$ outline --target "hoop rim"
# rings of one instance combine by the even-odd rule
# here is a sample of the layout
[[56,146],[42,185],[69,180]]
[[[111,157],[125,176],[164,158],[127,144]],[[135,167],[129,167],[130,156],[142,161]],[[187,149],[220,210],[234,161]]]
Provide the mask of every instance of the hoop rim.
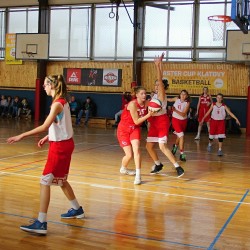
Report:
[[212,16],[208,16],[208,20],[211,21],[217,21],[226,23],[227,22],[231,22],[232,20],[230,16],[224,15],[214,15]]

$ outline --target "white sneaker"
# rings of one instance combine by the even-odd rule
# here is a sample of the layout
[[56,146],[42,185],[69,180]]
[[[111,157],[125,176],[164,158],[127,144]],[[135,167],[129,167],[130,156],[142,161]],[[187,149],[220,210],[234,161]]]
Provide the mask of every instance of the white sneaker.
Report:
[[126,175],[135,175],[136,174],[135,170],[129,170],[126,168],[122,168],[121,166],[120,171],[120,173]]
[[200,140],[200,136],[198,135],[193,139],[198,140]]
[[141,183],[141,177],[137,177],[136,175],[134,182],[135,185],[140,185]]

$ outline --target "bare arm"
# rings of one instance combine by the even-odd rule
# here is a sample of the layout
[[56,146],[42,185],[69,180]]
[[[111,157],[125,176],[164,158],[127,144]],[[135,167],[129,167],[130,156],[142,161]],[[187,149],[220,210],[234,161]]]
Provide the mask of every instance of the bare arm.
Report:
[[148,114],[142,117],[139,117],[138,113],[137,112],[137,107],[135,103],[136,102],[130,102],[127,108],[130,112],[132,118],[135,124],[138,125],[142,123],[148,119],[152,114],[153,113],[149,111]]
[[164,54],[163,52],[162,55],[159,57],[160,56],[156,57],[155,56],[154,62],[156,67],[157,75],[158,85],[159,83],[158,88],[158,99],[163,102],[165,99],[165,95],[166,97],[165,92],[164,85],[162,81],[163,76],[162,69],[162,61]]
[[198,115],[200,105],[201,97],[202,96],[200,96],[198,101],[196,114]]
[[62,110],[62,105],[59,103],[55,103],[51,105],[51,110],[48,116],[42,125],[39,126],[29,131],[25,132],[21,134],[7,139],[7,143],[11,144],[15,142],[19,141],[26,137],[41,133],[47,131],[48,129],[55,119],[57,114],[61,112]]
[[240,125],[240,123],[236,116],[233,114],[227,106],[225,106],[226,111],[229,115],[235,119],[237,124]]
[[167,101],[170,102],[175,102],[178,98],[179,97],[175,97],[173,98],[167,98]]
[[203,123],[205,119],[209,114],[210,114],[213,108],[213,105],[211,105],[209,109],[205,115],[202,120]]

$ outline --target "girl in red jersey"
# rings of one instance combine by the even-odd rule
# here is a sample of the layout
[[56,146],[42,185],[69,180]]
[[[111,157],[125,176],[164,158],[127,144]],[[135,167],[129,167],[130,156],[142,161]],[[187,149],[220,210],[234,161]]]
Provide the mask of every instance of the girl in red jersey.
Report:
[[70,202],[72,207],[67,213],[61,214],[61,218],[84,218],[84,212],[82,208],[79,204],[70,185],[67,180],[67,178],[69,171],[71,156],[74,149],[73,132],[69,103],[66,101],[67,91],[67,87],[62,75],[52,75],[45,78],[43,87],[48,96],[52,96],[53,100],[49,114],[44,123],[32,130],[23,133],[14,137],[7,139],[7,142],[11,144],[19,141],[28,136],[30,136],[47,131],[48,129],[48,134],[38,142],[38,147],[42,147],[45,142],[49,140],[49,149],[47,161],[42,175],[40,181],[40,209],[37,220],[29,226],[21,226],[20,228],[25,231],[46,235],[47,231],[47,215],[50,199],[50,186],[55,185],[60,186],[62,190]]
[[[203,89],[203,93],[199,98],[199,100],[197,106],[197,111],[196,115],[198,116],[198,121],[199,123],[197,135],[196,134],[195,140],[200,140],[200,135],[202,128],[203,124],[202,119],[203,121],[203,118],[209,109],[212,103],[212,99],[211,95],[208,94],[208,87],[204,87]],[[205,120],[204,118],[204,122],[206,122],[208,131],[209,133],[210,125],[209,127],[209,122],[210,118],[208,116]]]
[[160,160],[154,147],[157,143],[161,151],[170,161],[174,166],[176,170],[178,178],[184,174],[184,170],[182,168],[177,162],[174,156],[171,152],[167,146],[167,141],[169,130],[169,119],[166,113],[167,101],[165,90],[167,89],[168,83],[166,79],[162,81],[162,60],[164,55],[163,53],[160,57],[156,57],[154,61],[156,67],[157,73],[157,79],[158,79],[155,83],[155,94],[151,99],[159,99],[162,104],[162,109],[158,112],[152,115],[148,120],[148,132],[147,139],[146,148],[149,154],[153,160],[155,165],[153,167],[151,174],[157,174],[163,169],[163,165]]
[[[133,100],[126,105],[122,113],[120,122],[118,126],[117,132],[117,136],[120,146],[123,148],[125,155],[122,159],[121,167],[120,169],[120,173],[130,175],[135,175],[134,185],[141,184],[141,177],[140,173],[141,167],[140,142],[140,137],[141,133],[140,129],[140,125],[150,117],[152,113],[151,112],[147,113],[146,98],[146,92],[145,88],[141,87],[135,88],[136,99]],[[133,156],[134,154],[134,159],[136,171],[128,170],[127,167],[129,163]]]
[[222,147],[223,139],[226,138],[225,133],[225,124],[226,112],[232,117],[235,119],[237,124],[240,125],[240,123],[238,119],[223,102],[223,94],[219,93],[216,98],[217,101],[211,105],[210,109],[208,110],[203,119],[204,120],[208,117],[211,112],[210,128],[209,135],[209,143],[207,148],[208,152],[211,152],[213,139],[218,139],[218,144],[219,146],[217,155],[219,156],[223,156]]
[[176,134],[177,138],[172,150],[173,155],[175,155],[179,145],[180,153],[180,160],[182,161],[186,161],[186,156],[184,153],[184,133],[186,129],[188,119],[187,118],[187,114],[189,110],[190,106],[190,97],[187,91],[186,90],[182,90],[179,96],[179,97],[172,98],[168,98],[168,101],[173,102],[174,102],[173,109],[172,121],[172,125],[174,130],[174,134]]

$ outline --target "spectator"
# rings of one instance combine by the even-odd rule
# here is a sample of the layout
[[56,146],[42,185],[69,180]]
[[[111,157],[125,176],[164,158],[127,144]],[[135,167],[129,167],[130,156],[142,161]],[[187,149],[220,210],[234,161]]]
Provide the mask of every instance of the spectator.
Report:
[[2,116],[6,115],[8,107],[8,103],[6,98],[5,95],[1,95],[0,110],[1,117],[4,117]]
[[73,115],[77,116],[78,113],[79,105],[75,98],[76,97],[72,95],[70,98],[69,103],[71,115]]
[[15,96],[14,99],[13,104],[13,108],[12,117],[15,117],[16,119],[20,119],[20,116],[22,105],[20,101],[18,96]]
[[131,99],[130,93],[129,92],[125,92],[124,94],[123,92],[122,99],[122,103],[121,108],[115,115],[115,123],[114,125],[116,128],[120,120],[120,117],[122,113],[125,106],[126,105],[128,104]]
[[31,114],[31,109],[29,104],[26,98],[23,98],[21,102],[22,108],[21,112],[25,115],[25,119],[28,119],[30,114]]
[[13,106],[14,98],[13,100],[11,96],[8,96],[7,99],[8,106],[7,109],[7,117],[12,117],[13,110]]
[[94,116],[96,111],[96,108],[94,103],[91,99],[90,97],[87,97],[85,101],[82,106],[82,107],[79,112],[76,120],[76,125],[79,125],[82,117],[84,113],[85,115],[85,120],[84,125],[86,126],[88,125],[88,121],[90,116]]

